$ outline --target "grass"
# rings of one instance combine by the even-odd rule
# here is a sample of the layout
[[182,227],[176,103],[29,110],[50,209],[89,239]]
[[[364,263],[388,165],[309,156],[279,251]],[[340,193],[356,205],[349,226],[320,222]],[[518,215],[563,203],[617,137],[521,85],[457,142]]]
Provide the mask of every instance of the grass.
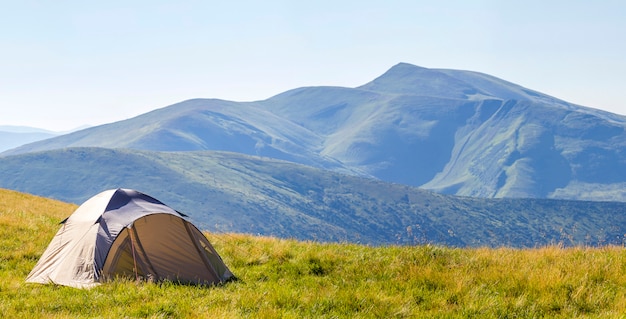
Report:
[[416,317],[437,318],[620,318],[626,311],[626,251],[623,247],[611,246],[597,248],[585,247],[566,248],[551,246],[529,249],[451,248],[428,245],[408,247],[396,246],[372,247],[353,244],[328,244],[235,234],[206,234],[239,280],[208,288],[164,283],[139,283],[132,280],[119,280],[86,290],[50,285],[27,284],[23,281],[59,227],[58,222],[69,215],[77,206],[0,189],[0,314],[7,318],[33,318],[38,317],[61,318],[124,318],[412,318]]

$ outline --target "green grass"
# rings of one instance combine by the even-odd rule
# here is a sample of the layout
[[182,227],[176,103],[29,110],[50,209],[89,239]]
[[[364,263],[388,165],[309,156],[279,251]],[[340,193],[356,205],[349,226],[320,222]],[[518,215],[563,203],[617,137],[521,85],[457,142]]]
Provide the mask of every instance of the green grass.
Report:
[[327,244],[234,234],[207,234],[210,240],[239,280],[208,288],[167,283],[139,283],[132,280],[118,280],[87,290],[50,285],[27,284],[23,281],[59,227],[58,221],[70,214],[77,206],[0,189],[0,314],[7,318],[91,318],[95,317],[112,318],[135,317],[146,318],[468,318],[621,318],[626,309],[626,249],[614,246],[598,248],[579,247],[567,248],[552,246],[533,249],[487,248],[460,249],[428,245],[409,247],[392,246],[372,247],[353,244]]

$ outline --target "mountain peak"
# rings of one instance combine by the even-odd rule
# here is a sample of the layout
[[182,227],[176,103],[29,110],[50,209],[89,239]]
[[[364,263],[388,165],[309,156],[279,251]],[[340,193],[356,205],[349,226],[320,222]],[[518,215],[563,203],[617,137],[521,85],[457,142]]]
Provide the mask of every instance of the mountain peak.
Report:
[[370,82],[357,88],[381,93],[436,97],[450,99],[491,99],[508,100],[513,99],[540,102],[556,103],[565,106],[567,103],[538,92],[533,91],[490,75],[472,71],[448,69],[430,69],[402,62],[395,65],[382,75]]
[[402,62],[395,65],[382,75],[370,82],[358,88],[360,89],[388,93],[446,97],[451,98],[466,98],[465,92],[474,91],[470,85],[451,76],[440,70],[421,67],[407,63]]
[[408,70],[420,70],[418,69],[424,70],[428,70],[427,68],[408,63],[404,62],[400,62],[395,65],[391,67],[388,71],[389,72],[393,71]]
[[393,66],[382,75],[374,80],[373,82],[379,80],[396,80],[400,78],[414,77],[418,75],[427,73],[433,70],[426,68],[403,62],[401,62]]

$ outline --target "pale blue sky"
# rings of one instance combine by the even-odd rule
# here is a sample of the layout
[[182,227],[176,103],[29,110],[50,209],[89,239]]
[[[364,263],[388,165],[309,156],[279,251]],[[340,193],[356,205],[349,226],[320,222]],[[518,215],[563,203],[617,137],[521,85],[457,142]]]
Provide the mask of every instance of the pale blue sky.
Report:
[[307,4],[290,1],[142,1],[29,1],[0,1],[0,125],[23,125],[55,130],[66,130],[86,124],[96,125],[124,119],[191,98],[218,98],[237,101],[261,100],[293,88],[318,85],[359,86],[375,78],[397,63],[404,62],[430,68],[449,68],[484,72],[570,102],[626,115],[626,1],[495,1],[366,1],[311,1]]

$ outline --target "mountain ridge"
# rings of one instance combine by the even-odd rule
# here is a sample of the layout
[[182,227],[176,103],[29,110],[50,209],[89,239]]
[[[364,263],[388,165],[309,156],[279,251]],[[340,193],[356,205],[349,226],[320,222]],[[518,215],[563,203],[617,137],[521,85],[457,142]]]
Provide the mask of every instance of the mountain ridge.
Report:
[[67,148],[0,158],[0,187],[78,204],[104,190],[121,187],[135,189],[155,197],[189,216],[201,229],[216,232],[234,232],[328,242],[351,242],[375,245],[404,244],[432,244],[464,247],[492,246],[533,247],[558,243],[566,246],[587,245],[623,244],[626,227],[626,203],[616,202],[573,201],[544,199],[487,199],[444,195],[409,186],[338,173],[289,162],[230,152],[203,151],[163,152],[100,148]]
[[198,99],[188,100],[129,119],[26,145],[0,154],[4,156],[67,147],[105,147],[160,151],[189,151],[206,150],[229,151],[284,160],[329,170],[430,189],[447,194],[490,198],[515,197],[626,201],[626,195],[618,191],[626,182],[626,117],[570,103],[486,74],[470,71],[424,68],[401,62],[372,81],[355,88],[319,86],[292,89],[262,101],[236,102],[214,99]]

